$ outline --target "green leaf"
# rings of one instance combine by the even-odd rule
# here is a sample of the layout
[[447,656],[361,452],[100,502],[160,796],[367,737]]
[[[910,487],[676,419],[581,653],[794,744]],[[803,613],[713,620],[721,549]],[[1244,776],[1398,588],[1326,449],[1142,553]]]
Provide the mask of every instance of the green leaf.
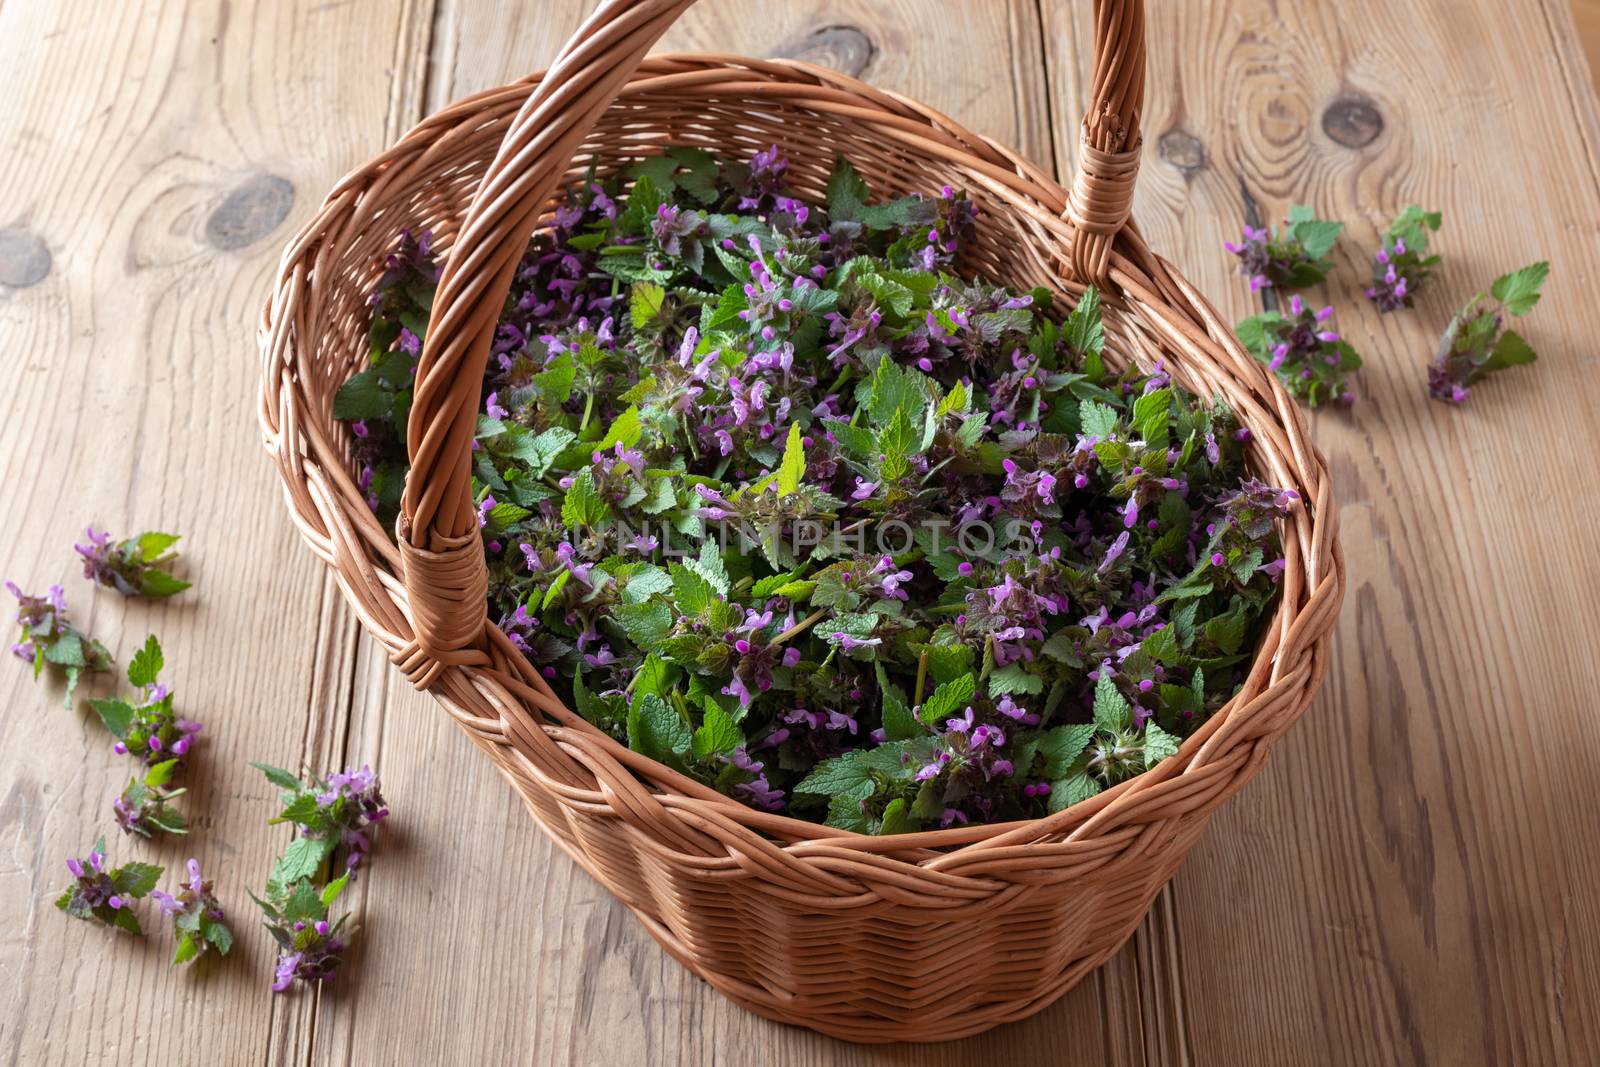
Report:
[[1099,728],[1108,732],[1113,732],[1125,729],[1132,724],[1132,707],[1108,675],[1102,675],[1097,683],[1093,711],[1094,722]]
[[1008,694],[1037,694],[1043,692],[1044,682],[1040,677],[1027,671],[1021,663],[1013,663],[995,671],[990,675],[988,688],[990,697],[998,697]]
[[918,716],[922,722],[930,726],[936,725],[940,720],[956,714],[971,701],[976,691],[976,675],[969,673],[956,680],[938,686],[918,710]]
[[1053,783],[1052,791],[1049,795],[1049,807],[1052,812],[1060,811],[1098,794],[1103,789],[1096,780],[1086,773],[1076,773]]
[[326,913],[326,907],[322,902],[320,892],[308,877],[295,882],[291,888],[283,905],[282,914],[285,922],[291,924],[298,922],[311,922],[322,919]]
[[158,788],[167,784],[179,763],[178,759],[170,759],[157,763],[149,768],[145,776],[143,784],[149,787]]
[[1507,329],[1498,338],[1489,357],[1482,365],[1482,370],[1486,372],[1499,370],[1513,366],[1536,362],[1537,356],[1527,341],[1514,331]]
[[1082,433],[1103,439],[1115,431],[1118,419],[1116,411],[1107,405],[1095,401],[1083,400],[1079,405]]
[[654,595],[670,591],[673,587],[673,580],[663,568],[648,564],[632,575],[628,580],[623,593],[624,603],[642,603],[648,601]]
[[880,359],[872,379],[868,399],[868,409],[874,424],[881,427],[889,425],[896,412],[904,412],[907,423],[912,426],[921,426],[924,418],[924,407],[928,399],[927,378],[914,369],[903,368],[889,358]]
[[798,491],[806,471],[806,461],[801,430],[799,423],[791,423],[781,464],[778,471],[777,487],[780,498],[786,497]]
[[871,766],[861,758],[861,751],[857,751],[822,761],[794,789],[795,793],[819,796],[852,798],[858,801],[871,796],[875,789],[875,785]]
[[67,629],[48,644],[43,646],[46,661],[63,666],[81,668],[87,665],[82,638],[75,630]]
[[289,791],[298,792],[303,789],[304,785],[296,775],[278,767],[253,761],[250,765],[261,771],[271,783]]
[[1311,208],[1300,205],[1291,208],[1288,215],[1289,229],[1292,236],[1298,239],[1311,259],[1320,260],[1330,252],[1343,229],[1343,222],[1316,219]]
[[557,458],[576,441],[576,435],[564,427],[553,427],[528,440],[525,448],[516,456],[529,466],[531,477],[542,478],[554,464]]
[[1103,353],[1104,335],[1100,295],[1096,287],[1089,285],[1063,326],[1063,338],[1074,352],[1084,355]]
[[139,595],[151,598],[162,598],[172,596],[191,588],[192,583],[178,578],[161,569],[151,569],[143,572],[140,577]]
[[673,625],[673,615],[671,607],[665,603],[657,601],[643,604],[619,604],[613,610],[613,617],[633,644],[643,650],[648,651],[657,647],[665,640]]
[[137,713],[131,705],[121,699],[91,699],[87,702],[98,715],[109,732],[118,739],[125,738]]
[[1181,743],[1180,739],[1166,732],[1154,722],[1146,724],[1144,752],[1146,769],[1153,767],[1165,759],[1177,754]]
[[553,603],[558,599],[571,578],[571,572],[567,570],[562,570],[547,588],[541,600],[539,610],[542,612],[548,610]]
[[651,282],[640,282],[633,286],[630,296],[630,310],[632,325],[636,331],[648,326],[659,315],[666,296],[666,290],[661,286]]
[[147,563],[157,561],[182,538],[178,535],[156,531],[148,531],[137,536],[136,545],[140,558]]
[[1274,328],[1283,322],[1282,315],[1274,310],[1253,316],[1242,321],[1236,326],[1235,331],[1245,349],[1253,356],[1263,362],[1271,360],[1272,351],[1278,342]]
[[568,526],[593,528],[599,525],[610,514],[610,506],[599,494],[594,484],[591,468],[585,467],[575,475],[571,486],[566,492],[562,507],[562,522]]
[[1237,609],[1210,619],[1203,628],[1206,638],[1227,654],[1232,654],[1238,651],[1248,633],[1249,620],[1244,611]]
[[382,383],[376,369],[370,368],[354,375],[339,388],[334,397],[332,414],[335,419],[345,421],[388,418],[393,412],[395,396]]
[[628,714],[629,746],[635,750],[661,763],[680,763],[682,754],[691,750],[692,736],[689,727],[672,707],[655,694],[644,694],[633,701]]
[[201,951],[200,946],[202,942],[191,933],[185,932],[178,938],[175,952],[171,962],[173,967],[187,962],[199,956]]
[[1491,291],[1493,296],[1503,304],[1507,312],[1514,316],[1523,316],[1539,302],[1542,287],[1548,276],[1550,267],[1548,262],[1540,261],[1501,277],[1495,281]]
[[680,612],[686,615],[696,616],[703,612],[711,603],[714,597],[714,591],[710,582],[695,570],[683,564],[673,564],[670,572],[675,601]]
[[594,450],[604,452],[612,449],[619,443],[630,449],[636,445],[642,435],[643,429],[637,406],[631,406],[617,416],[601,441],[594,446]]
[[212,920],[204,925],[204,938],[213,945],[220,955],[227,955],[233,944],[233,936],[230,929],[223,921]]
[[877,833],[885,836],[903,833],[911,829],[907,804],[903,798],[896,798],[886,805]]
[[1165,441],[1171,413],[1172,393],[1171,388],[1160,388],[1139,396],[1134,404],[1133,421],[1136,435],[1155,448]]
[[1056,727],[1042,733],[1039,738],[1037,752],[1043,760],[1042,774],[1046,779],[1056,780],[1062,778],[1085,751],[1095,735],[1097,728],[1095,723],[1082,723]]
[[163,871],[162,866],[136,861],[130,861],[112,872],[111,879],[119,893],[136,898],[143,898],[155,887]]
[[836,157],[834,168],[827,185],[826,193],[829,217],[834,221],[860,221],[864,206],[870,202],[872,194],[869,186],[850,163],[841,155]]
[[719,596],[726,598],[730,588],[730,580],[718,546],[712,541],[703,542],[698,559],[687,560],[686,565],[708,581]]
[[116,910],[112,920],[112,925],[135,936],[143,936],[143,931],[140,923],[132,908],[125,907]]
[[693,733],[692,750],[696,758],[703,759],[713,754],[731,752],[738,746],[744,743],[744,736],[731,716],[718,705],[710,703],[706,708],[703,725]]
[[330,907],[349,885],[351,875],[348,870],[339,877],[329,882],[319,893],[319,899],[324,908]]
[[665,698],[678,676],[678,671],[654,652],[650,652],[636,673],[632,685],[632,690],[636,695],[653,694]]
[[314,876],[332,850],[334,842],[322,838],[296,836],[272,870],[271,880],[281,885],[287,885]]

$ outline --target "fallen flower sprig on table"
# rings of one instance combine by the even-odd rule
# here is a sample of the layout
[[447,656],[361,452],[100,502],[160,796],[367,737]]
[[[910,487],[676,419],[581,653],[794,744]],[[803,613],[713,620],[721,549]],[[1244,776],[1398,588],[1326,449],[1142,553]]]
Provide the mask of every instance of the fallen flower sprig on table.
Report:
[[85,531],[85,541],[74,546],[83,561],[85,577],[128,596],[162,598],[175,595],[191,587],[191,583],[176,577],[163,568],[178,557],[172,548],[181,539],[177,535],[152,531],[113,544],[109,532],[97,532],[91,524]]
[[1313,408],[1330,400],[1350,405],[1355,399],[1349,384],[1349,375],[1361,366],[1360,356],[1330,325],[1333,309],[1330,305],[1314,311],[1297,295],[1290,298],[1287,316],[1277,311],[1264,312],[1240,322],[1235,331],[1247,350],[1257,359],[1267,364],[1286,388]]
[[97,921],[142,937],[143,930],[131,907],[132,901],[143,898],[152,891],[163,870],[160,866],[134,861],[109,870],[105,865],[105,840],[101,836],[85,859],[68,859],[65,864],[75,880],[55,901],[59,909],[76,918]]
[[68,620],[68,610],[62,586],[52,585],[44,597],[25,594],[13,581],[4,583],[19,604],[17,621],[21,628],[20,639],[11,645],[12,652],[19,658],[32,663],[36,680],[47,663],[61,668],[66,680],[65,706],[70,708],[81,672],[109,672],[115,663],[105,646],[72,626]]
[[346,871],[354,873],[372,847],[378,824],[390,814],[381,793],[377,777],[368,766],[336,773],[324,780],[313,778],[305,782],[286,770],[261,763],[253,763],[274,784],[283,789],[284,808],[270,823],[291,823],[299,828],[299,834],[275,867],[270,880],[285,886],[314,875],[339,844],[347,845]]
[[175,895],[154,890],[150,893],[164,914],[174,919],[174,935],[177,945],[172,962],[174,966],[190,961],[213,949],[221,955],[227,955],[233,945],[233,935],[226,923],[224,910],[212,891],[212,882],[203,878],[198,861],[191,857],[187,862],[188,880]]
[[1429,393],[1432,398],[1457,405],[1464,402],[1473,386],[1488,374],[1537,360],[1536,354],[1528,342],[1513,330],[1504,328],[1505,315],[1524,316],[1538,303],[1550,264],[1540,261],[1497,279],[1488,294],[1479,293],[1450,321],[1428,372]]
[[254,898],[268,918],[264,924],[280,948],[272,988],[273,992],[284,992],[296,981],[311,984],[332,980],[341,966],[355,927],[348,925],[348,914],[329,922],[329,908],[350,883],[350,871],[318,890],[308,878],[275,892],[269,884],[269,900]]
[[158,833],[182,835],[187,833],[187,821],[180,811],[170,806],[170,802],[185,793],[186,789],[169,790],[165,788],[178,764],[178,759],[169,759],[151,766],[143,777],[135,776],[113,802],[114,817],[124,833],[149,838]]
[[1343,228],[1343,222],[1317,219],[1312,208],[1302,205],[1290,207],[1283,230],[1245,227],[1242,242],[1225,242],[1225,249],[1239,258],[1239,272],[1249,278],[1252,293],[1268,287],[1292,292],[1323,282],[1333,265],[1327,257]]
[[203,728],[200,723],[178,716],[174,709],[172,692],[157,679],[165,664],[158,640],[152,634],[128,666],[127,678],[130,684],[143,692],[143,699],[136,705],[120,698],[100,699],[88,701],[116,740],[113,747],[119,754],[131,752],[152,765],[168,760],[182,760],[187,756],[195,736]]
[[1429,231],[1437,231],[1443,219],[1440,212],[1427,212],[1412,203],[1392,223],[1375,258],[1373,285],[1366,290],[1366,295],[1382,313],[1412,307],[1415,295],[1440,261],[1439,255],[1427,255]]

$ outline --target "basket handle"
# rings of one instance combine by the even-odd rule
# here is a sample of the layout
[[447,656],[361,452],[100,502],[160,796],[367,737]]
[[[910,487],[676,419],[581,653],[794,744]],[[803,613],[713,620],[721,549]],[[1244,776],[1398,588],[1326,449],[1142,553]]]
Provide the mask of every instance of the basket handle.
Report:
[[[397,528],[403,579],[415,634],[413,650],[435,665],[487,662],[480,640],[485,625],[487,581],[471,487],[471,452],[484,373],[500,311],[541,212],[584,139],[659,38],[695,0],[603,0],[565,46],[513,120],[470,205],[444,267],[418,368],[407,436],[410,463]],[[1095,58],[1092,90],[1081,133],[1080,164],[1065,212],[1075,231],[1069,259],[1079,279],[1105,282],[1113,240],[1128,220],[1137,168],[1145,63],[1143,0],[1095,0]],[[424,688],[439,674],[436,666],[418,675]]]

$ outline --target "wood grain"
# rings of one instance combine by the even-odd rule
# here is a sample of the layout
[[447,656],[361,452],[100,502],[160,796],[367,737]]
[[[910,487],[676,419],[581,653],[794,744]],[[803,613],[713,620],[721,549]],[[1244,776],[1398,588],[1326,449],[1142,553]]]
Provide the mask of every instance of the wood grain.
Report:
[[[0,825],[3,829],[0,1056],[12,1063],[148,1062],[669,1064],[1062,1063],[1579,1063],[1600,1043],[1600,880],[1592,696],[1600,690],[1596,382],[1592,369],[1600,192],[1600,116],[1564,0],[1511,0],[1495,5],[1150,0],[1151,83],[1137,215],[1149,240],[1234,315],[1252,311],[1248,294],[1218,249],[1252,211],[1270,219],[1298,201],[1349,222],[1332,290],[1342,329],[1367,358],[1354,412],[1318,414],[1314,430],[1335,469],[1352,585],[1328,689],[1259,779],[1224,811],[1125,952],[1036,1019],[952,1046],[858,1049],[734,1010],[665,956],[622,908],[544,839],[459,730],[397,677],[291,533],[253,432],[254,316],[279,245],[343,169],[374,153],[431,108],[545,65],[590,0],[144,0],[140,3],[0,2],[0,337],[5,344],[1,573],[36,587],[63,580],[80,618],[123,655],[150,628],[163,635],[181,701],[211,728],[191,781],[203,819],[191,847],[114,844],[114,855],[206,861],[238,919],[243,960],[169,975],[164,935],[146,946],[65,920],[48,907],[65,856],[92,841],[127,770],[92,724],[12,668],[0,673]],[[661,47],[807,57],[926,101],[976,129],[1070,173],[1087,70],[1090,6],[1074,0],[704,0]],[[376,764],[397,814],[351,903],[365,929],[349,982],[292,998],[265,994],[271,951],[244,898],[284,842],[262,825],[274,797],[244,761]],[[1552,292],[1527,324],[1542,363],[1487,385],[1459,412],[1426,400],[1421,369],[1450,308],[1502,269],[1542,256],[1554,262]],[[91,593],[70,559],[71,536],[89,519],[127,530],[162,524],[185,532],[198,594],[156,607]],[[1358,296],[1378,229],[1411,199],[1445,210],[1445,268],[1415,311],[1379,319]]]

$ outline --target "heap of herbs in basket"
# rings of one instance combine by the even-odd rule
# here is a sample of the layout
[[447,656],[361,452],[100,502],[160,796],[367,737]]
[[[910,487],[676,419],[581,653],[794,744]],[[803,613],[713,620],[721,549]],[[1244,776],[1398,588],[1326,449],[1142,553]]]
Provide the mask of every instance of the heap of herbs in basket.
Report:
[[[677,147],[610,182],[583,182],[529,247],[504,309],[484,386],[473,460],[493,619],[591,723],[638,751],[751,805],[870,834],[1036,818],[1151,768],[1234,693],[1283,568],[1274,521],[1295,499],[1244,474],[1242,429],[1226,406],[1178,390],[1163,373],[1108,372],[1095,290],[1058,315],[1045,289],[1023,294],[951,273],[959,249],[985,222],[957,191],[878,204],[848,161],[837,162],[823,207],[785,196],[785,161],[774,148],[740,164]],[[335,416],[352,422],[362,491],[387,525],[396,515],[405,468],[410,391],[438,272],[426,235],[403,237],[372,297],[371,363],[336,395]]]

